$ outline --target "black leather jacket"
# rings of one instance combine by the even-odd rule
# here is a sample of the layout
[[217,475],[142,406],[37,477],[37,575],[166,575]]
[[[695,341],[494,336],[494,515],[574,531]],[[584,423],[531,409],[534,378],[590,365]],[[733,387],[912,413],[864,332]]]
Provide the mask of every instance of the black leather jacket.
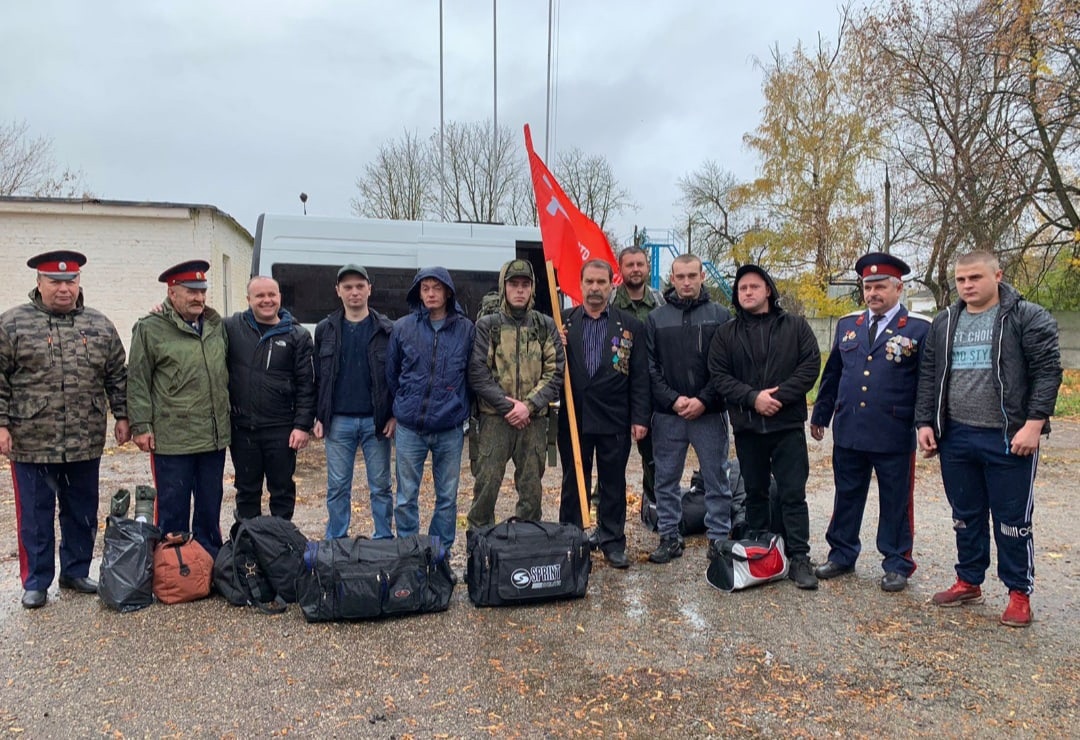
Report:
[[[994,383],[998,394],[1005,432],[1009,440],[1030,419],[1044,419],[1043,434],[1050,432],[1049,418],[1053,413],[1062,376],[1057,323],[1044,308],[1023,298],[1011,285],[999,283],[1000,308],[992,339],[992,360]],[[915,417],[917,427],[932,427],[938,439],[942,436],[948,405],[948,378],[955,328],[965,304],[960,300],[937,315],[932,324],[921,362]]]

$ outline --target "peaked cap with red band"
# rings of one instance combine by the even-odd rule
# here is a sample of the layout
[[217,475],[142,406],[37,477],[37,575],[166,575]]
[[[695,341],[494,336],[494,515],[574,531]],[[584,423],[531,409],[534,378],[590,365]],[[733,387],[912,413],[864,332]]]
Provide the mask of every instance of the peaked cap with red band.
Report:
[[205,290],[208,286],[206,273],[210,266],[208,262],[203,260],[191,260],[176,265],[168,269],[159,275],[158,280],[170,286],[181,285],[187,288]]
[[860,258],[855,265],[855,269],[861,279],[865,282],[872,282],[892,277],[900,279],[911,272],[910,267],[903,261],[889,254],[880,252],[871,252]]
[[40,275],[56,280],[69,281],[79,276],[81,266],[86,264],[87,258],[81,253],[68,250],[56,250],[37,255],[27,260],[27,266],[36,269]]

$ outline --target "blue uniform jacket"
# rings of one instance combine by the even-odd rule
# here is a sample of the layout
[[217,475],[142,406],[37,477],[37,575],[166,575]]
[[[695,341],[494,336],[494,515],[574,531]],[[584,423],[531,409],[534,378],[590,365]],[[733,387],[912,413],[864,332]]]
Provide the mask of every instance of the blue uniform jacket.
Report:
[[870,346],[868,312],[864,310],[844,316],[838,321],[833,345],[822,375],[818,395],[811,418],[811,424],[826,427],[834,420],[833,439],[836,446],[874,453],[909,453],[914,451],[916,442],[914,423],[919,364],[930,327],[929,318],[901,309]]

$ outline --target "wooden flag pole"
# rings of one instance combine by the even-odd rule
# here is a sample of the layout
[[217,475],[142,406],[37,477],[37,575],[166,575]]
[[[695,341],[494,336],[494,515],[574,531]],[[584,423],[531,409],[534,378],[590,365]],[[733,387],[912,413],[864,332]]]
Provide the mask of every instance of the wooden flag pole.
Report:
[[[582,526],[585,530],[591,527],[588,494],[585,484],[582,465],[579,435],[570,379],[570,365],[568,360],[564,365],[564,381],[561,413],[567,414],[581,513]],[[564,330],[557,290],[556,278],[552,261],[547,260],[546,264],[553,316],[561,339],[564,334]]]

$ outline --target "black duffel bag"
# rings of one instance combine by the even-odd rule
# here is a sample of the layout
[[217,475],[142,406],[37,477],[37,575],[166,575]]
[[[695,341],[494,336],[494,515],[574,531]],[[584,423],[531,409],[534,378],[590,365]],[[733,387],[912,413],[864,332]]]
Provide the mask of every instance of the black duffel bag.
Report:
[[446,551],[438,537],[417,534],[395,539],[342,538],[308,543],[302,570],[296,582],[297,599],[306,620],[312,622],[371,619],[387,616],[443,611],[448,608],[454,585]]
[[[700,471],[694,471],[689,488],[682,491],[682,518],[679,523],[679,536],[688,536],[706,533],[705,519],[706,513],[704,480]],[[641,513],[642,522],[653,532],[658,531],[658,517],[655,500],[651,500],[643,495]]]
[[582,597],[586,595],[591,567],[590,549],[587,535],[576,525],[521,520],[512,518],[504,522],[467,532],[467,580],[470,600],[477,606],[497,606]]

